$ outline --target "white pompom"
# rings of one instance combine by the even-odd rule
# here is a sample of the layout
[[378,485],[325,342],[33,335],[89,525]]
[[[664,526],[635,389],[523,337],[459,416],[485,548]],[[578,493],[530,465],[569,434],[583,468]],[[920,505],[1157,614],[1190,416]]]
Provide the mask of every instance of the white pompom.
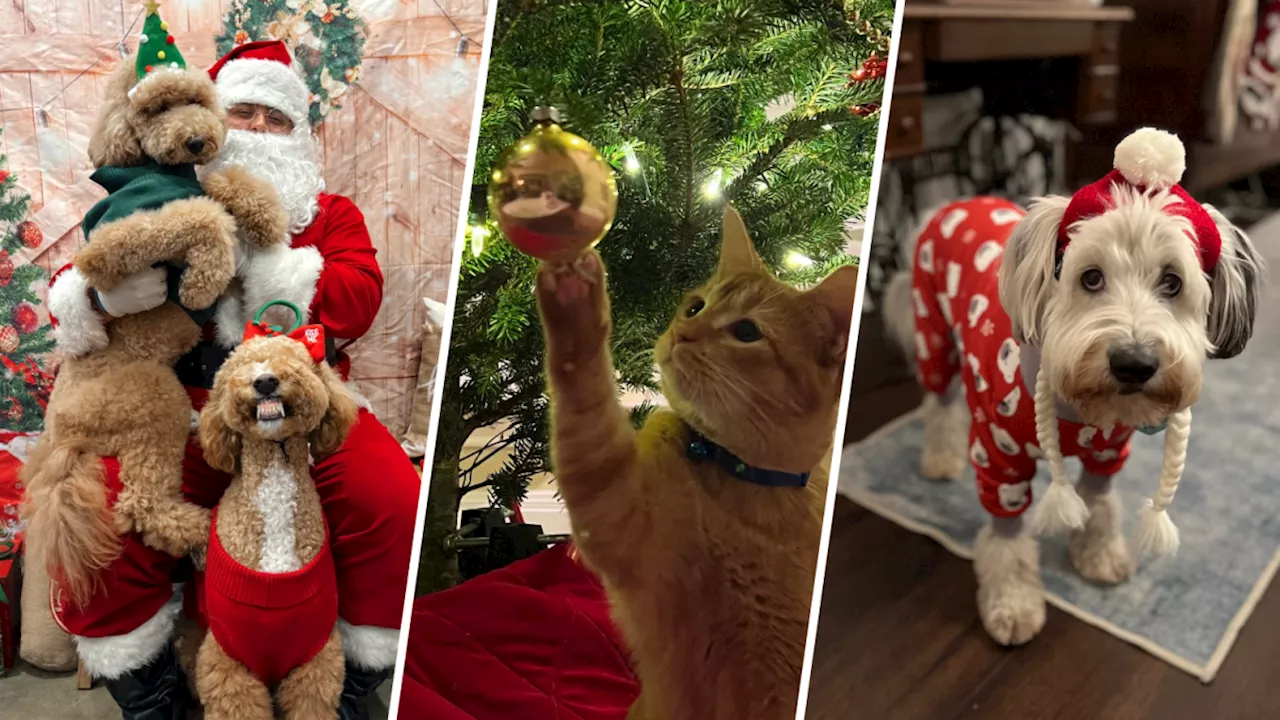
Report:
[[1037,501],[1035,510],[1031,523],[1031,531],[1038,535],[1059,533],[1063,531],[1083,528],[1089,516],[1089,510],[1075,488],[1068,482],[1052,482],[1043,496]]
[[1142,128],[1133,132],[1117,145],[1114,155],[1114,166],[1130,183],[1152,189],[1166,189],[1178,183],[1181,179],[1186,167],[1186,151],[1179,138],[1171,133],[1153,128]]
[[1175,555],[1180,545],[1179,531],[1169,516],[1168,512],[1163,510],[1157,510],[1149,499],[1141,512],[1138,532],[1137,543],[1140,552],[1144,554],[1165,555]]

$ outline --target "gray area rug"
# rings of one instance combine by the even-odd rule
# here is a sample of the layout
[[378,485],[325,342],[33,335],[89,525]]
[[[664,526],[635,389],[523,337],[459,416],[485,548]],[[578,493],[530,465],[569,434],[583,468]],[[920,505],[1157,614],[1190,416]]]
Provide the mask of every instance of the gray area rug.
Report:
[[[1045,582],[1052,604],[1135,645],[1207,682],[1211,681],[1280,563],[1280,330],[1280,291],[1273,282],[1264,294],[1254,337],[1245,353],[1234,359],[1207,363],[1204,394],[1194,409],[1187,467],[1170,513],[1181,531],[1181,548],[1175,557],[1144,560],[1128,582],[1115,588],[1098,587],[1081,579],[1070,565],[1064,537],[1042,538],[1041,557]],[[987,516],[977,500],[972,469],[959,482],[935,483],[921,478],[918,465],[924,424],[913,412],[842,452],[838,492],[908,529],[930,536],[962,557],[971,558],[972,543]],[[1127,533],[1136,531],[1138,510],[1158,481],[1164,436],[1136,435],[1130,459],[1116,481],[1125,506]],[[1252,236],[1275,273],[1280,272],[1280,219],[1274,216],[1253,229]],[[1043,463],[1034,485],[1036,496],[1042,495],[1049,478]],[[1067,460],[1073,477],[1079,473],[1079,463]]]

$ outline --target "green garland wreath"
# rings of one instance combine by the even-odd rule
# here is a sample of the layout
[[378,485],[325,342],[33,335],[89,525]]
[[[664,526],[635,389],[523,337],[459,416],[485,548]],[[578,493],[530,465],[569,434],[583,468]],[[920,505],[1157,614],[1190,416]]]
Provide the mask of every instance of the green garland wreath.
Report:
[[309,117],[312,126],[318,126],[332,109],[340,108],[339,99],[358,77],[368,27],[347,0],[337,0],[327,3],[323,0],[234,0],[224,18],[222,33],[216,37],[217,53],[221,55],[246,42],[271,39],[284,41],[305,72],[306,83],[311,93]]

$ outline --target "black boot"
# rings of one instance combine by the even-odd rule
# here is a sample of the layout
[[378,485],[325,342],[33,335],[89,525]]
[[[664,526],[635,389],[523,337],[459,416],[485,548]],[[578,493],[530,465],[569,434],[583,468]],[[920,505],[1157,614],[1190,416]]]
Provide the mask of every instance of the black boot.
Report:
[[171,644],[166,644],[163,653],[147,665],[115,679],[105,681],[105,685],[122,712],[122,720],[185,720],[191,702],[185,677],[178,665],[176,654]]
[[390,669],[374,670],[360,668],[348,662],[346,666],[344,684],[339,711],[339,720],[370,720],[367,700],[390,675]]

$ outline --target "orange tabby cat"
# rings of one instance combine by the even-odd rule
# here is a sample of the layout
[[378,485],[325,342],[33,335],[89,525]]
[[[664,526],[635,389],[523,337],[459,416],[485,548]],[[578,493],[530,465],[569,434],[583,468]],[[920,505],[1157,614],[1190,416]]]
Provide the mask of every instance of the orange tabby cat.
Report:
[[[798,291],[772,278],[758,257],[739,214],[726,208],[719,268],[707,284],[688,297],[655,349],[670,410],[655,411],[640,431],[634,431],[618,401],[608,343],[611,325],[603,263],[593,250],[571,265],[540,267],[537,293],[546,339],[555,473],[583,560],[600,575],[634,660],[642,691],[629,716],[634,720],[769,720],[794,718],[826,492],[828,470],[857,274],[856,267],[842,267],[810,291]],[[735,456],[744,465],[793,475],[803,486],[768,486],[734,476],[735,460],[691,459],[695,431]]]

